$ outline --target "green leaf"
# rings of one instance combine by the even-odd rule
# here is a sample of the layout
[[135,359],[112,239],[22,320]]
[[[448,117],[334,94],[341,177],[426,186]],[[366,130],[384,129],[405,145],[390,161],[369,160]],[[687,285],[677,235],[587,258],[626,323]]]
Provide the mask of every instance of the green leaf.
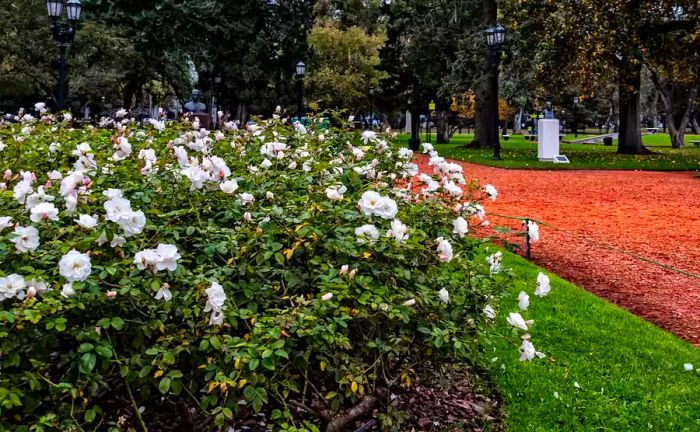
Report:
[[172,370],[168,372],[167,376],[171,378],[180,378],[184,375],[183,374],[180,370]]
[[212,336],[209,340],[212,347],[213,347],[218,350],[219,349],[221,345],[220,340],[218,336]]
[[272,358],[264,358],[262,361],[262,366],[269,370],[275,370],[275,367],[274,362]]
[[79,353],[83,353],[93,351],[94,347],[95,346],[89,343],[82,343],[79,347],[78,351]]
[[260,362],[259,359],[255,358],[251,359],[248,365],[248,366],[251,371],[255,370],[258,366]]
[[91,353],[86,353],[80,358],[79,365],[79,369],[81,373],[86,374],[91,372],[94,368],[96,364],[96,358],[95,354]]
[[111,358],[113,354],[112,349],[110,346],[104,345],[100,345],[95,348],[95,352],[99,355],[106,358]]
[[159,391],[163,394],[167,393],[170,389],[171,383],[171,379],[167,376],[162,379],[161,380],[159,384]]
[[114,329],[119,330],[120,330],[124,327],[125,323],[122,318],[116,317],[115,317],[111,319],[111,325]]

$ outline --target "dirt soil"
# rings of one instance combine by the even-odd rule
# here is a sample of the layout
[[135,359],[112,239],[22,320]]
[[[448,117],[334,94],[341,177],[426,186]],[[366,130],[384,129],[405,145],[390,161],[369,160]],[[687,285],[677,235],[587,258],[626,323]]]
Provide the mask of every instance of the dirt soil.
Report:
[[[460,162],[467,180],[478,179],[482,184],[491,183],[498,189],[498,200],[486,204],[486,212],[533,218],[564,230],[541,226],[541,241],[533,245],[532,259],[535,263],[694,344],[700,345],[700,279],[678,273],[610,249],[602,245],[610,245],[643,258],[655,261],[700,276],[700,179],[692,173],[621,171],[542,171],[501,169]],[[520,222],[490,215],[491,226],[520,227]],[[422,172],[433,173],[424,154],[415,157]]]

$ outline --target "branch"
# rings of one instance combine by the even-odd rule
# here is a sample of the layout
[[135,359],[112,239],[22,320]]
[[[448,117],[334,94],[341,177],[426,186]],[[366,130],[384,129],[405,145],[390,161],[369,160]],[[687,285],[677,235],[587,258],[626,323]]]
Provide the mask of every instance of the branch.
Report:
[[337,417],[330,421],[325,431],[326,432],[341,432],[347,425],[358,417],[369,411],[379,400],[376,396],[365,396],[358,404],[346,411],[346,413]]

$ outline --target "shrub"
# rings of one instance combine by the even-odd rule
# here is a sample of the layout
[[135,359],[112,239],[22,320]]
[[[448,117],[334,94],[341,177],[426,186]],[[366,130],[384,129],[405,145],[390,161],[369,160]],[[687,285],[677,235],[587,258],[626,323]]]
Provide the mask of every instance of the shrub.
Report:
[[[167,402],[183,400],[220,424],[264,410],[270,422],[284,428],[339,430],[359,409],[368,408],[395,385],[410,385],[413,362],[431,356],[469,359],[474,355],[488,300],[502,289],[507,278],[492,274],[474,239],[464,236],[466,220],[456,221],[458,214],[474,215],[484,194],[477,184],[462,185],[458,167],[433,157],[440,177],[422,176],[419,181],[408,149],[399,150],[371,132],[359,138],[341,130],[295,130],[275,120],[261,121],[247,130],[203,131],[187,123],[166,125],[154,120],[142,127],[128,120],[105,121],[101,128],[73,128],[48,116],[0,126],[0,167],[7,170],[0,197],[0,247],[0,424],[5,429],[68,430],[109,426],[117,430],[120,421],[109,407],[117,395],[148,411],[164,395]],[[307,411],[304,426],[298,424],[299,412]]]

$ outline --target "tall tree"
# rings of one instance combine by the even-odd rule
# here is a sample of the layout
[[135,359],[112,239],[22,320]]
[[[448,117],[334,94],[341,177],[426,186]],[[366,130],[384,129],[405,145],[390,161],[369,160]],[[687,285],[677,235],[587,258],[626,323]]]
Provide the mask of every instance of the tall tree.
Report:
[[368,34],[362,29],[354,26],[345,30],[330,26],[315,26],[307,37],[311,56],[310,73],[308,81],[313,96],[321,102],[324,107],[346,108],[352,110],[356,110],[365,106],[368,102],[368,89],[378,87],[380,81],[386,74],[375,68],[380,64],[379,49],[383,46],[385,37],[382,33]]

